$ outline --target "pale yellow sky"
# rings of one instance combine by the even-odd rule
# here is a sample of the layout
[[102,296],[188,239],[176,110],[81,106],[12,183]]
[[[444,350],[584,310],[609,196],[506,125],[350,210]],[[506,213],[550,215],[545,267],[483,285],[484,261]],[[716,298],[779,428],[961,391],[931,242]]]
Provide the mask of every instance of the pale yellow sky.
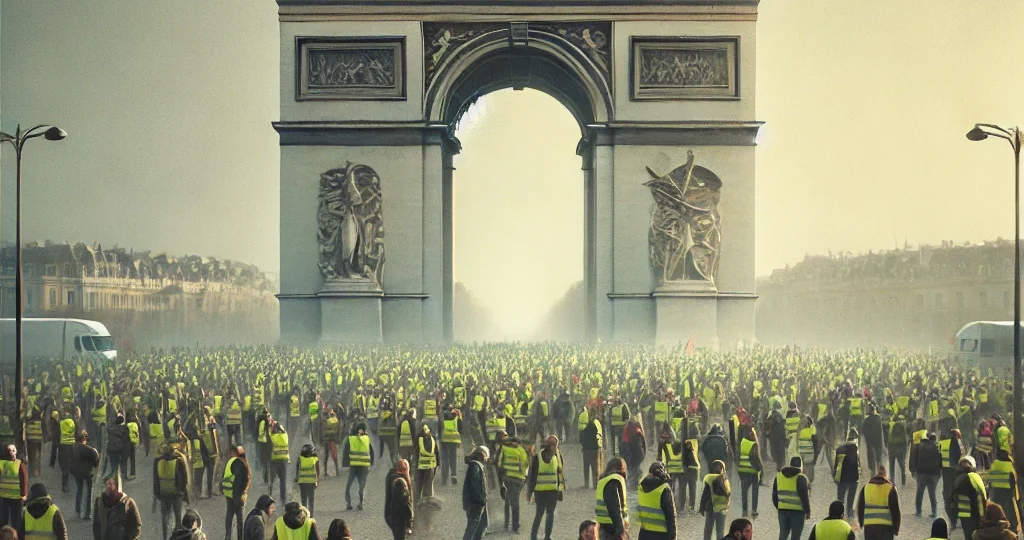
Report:
[[[115,2],[0,0],[0,124],[7,131],[20,122],[58,122],[71,134],[58,148],[32,148],[25,162],[24,233],[26,238],[100,242],[181,254],[195,253],[254,262],[274,272],[278,266],[279,140],[269,124],[279,117],[279,37],[275,4],[270,0],[199,0]],[[976,241],[1013,235],[1012,155],[1002,140],[970,144],[963,135],[976,121],[1024,125],[1023,2],[1018,0],[763,0],[758,21],[757,120],[767,121],[758,151],[756,269],[760,276],[813,252],[882,250],[904,242]],[[460,133],[466,148],[457,164],[455,272],[514,332],[536,319],[582,271],[582,191],[575,146],[579,135],[567,113],[544,95],[525,92],[494,94],[480,102],[485,112],[471,134]],[[497,222],[480,197],[498,198],[528,213],[529,219],[518,223]],[[10,238],[13,159],[5,148],[2,179],[4,238]],[[565,256],[540,269],[535,258]],[[506,174],[518,182],[498,182]]]

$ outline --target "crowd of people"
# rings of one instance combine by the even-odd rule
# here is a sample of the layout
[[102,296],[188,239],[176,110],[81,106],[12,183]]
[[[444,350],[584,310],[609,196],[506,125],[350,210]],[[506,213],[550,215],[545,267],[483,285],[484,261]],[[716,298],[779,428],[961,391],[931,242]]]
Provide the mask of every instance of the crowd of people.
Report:
[[[827,519],[812,527],[811,540],[842,540],[862,528],[865,539],[893,538],[902,523],[896,481],[906,484],[907,470],[917,478],[916,514],[927,492],[932,516],[938,518],[936,491],[941,479],[943,508],[953,528],[962,527],[966,540],[979,540],[994,517],[1002,516],[1006,531],[1020,531],[1012,435],[1002,416],[1010,409],[1012,388],[1005,374],[971,369],[928,354],[894,350],[833,351],[756,348],[728,353],[658,349],[637,345],[487,344],[438,347],[350,347],[333,349],[256,347],[164,351],[120,359],[112,367],[33,361],[26,372],[21,420],[10,410],[0,418],[0,438],[11,444],[0,454],[0,522],[21,531],[22,538],[67,537],[63,519],[41,482],[30,485],[46,460],[61,471],[61,490],[67,493],[74,478],[76,515],[92,520],[95,539],[142,538],[143,523],[136,502],[124,493],[123,482],[152,470],[152,509],[159,508],[161,526],[146,523],[146,537],[203,538],[201,517],[189,507],[197,498],[224,497],[226,539],[350,539],[346,521],[336,518],[324,532],[316,526],[316,490],[322,478],[346,473],[345,511],[362,511],[369,470],[381,462],[387,468],[383,514],[395,539],[431,534],[439,515],[434,486],[461,482],[466,540],[482,537],[489,528],[489,508],[500,496],[505,529],[517,534],[528,527],[531,539],[550,538],[566,485],[563,445],[579,446],[582,485],[595,491],[594,520],[580,525],[580,538],[627,538],[632,514],[642,539],[677,538],[679,517],[688,512],[704,516],[704,537],[750,540],[761,486],[771,486],[782,538],[800,539],[810,513],[809,490],[831,481],[838,492]],[[725,527],[736,480],[740,486],[741,517]],[[265,494],[247,508],[250,487],[261,478],[278,498]],[[522,499],[536,504],[533,519],[520,520]],[[827,460],[832,479],[815,479],[818,460]],[[91,488],[95,478],[103,480],[104,491],[93,499]],[[298,483],[297,497],[290,498],[289,482]],[[5,404],[14,401],[5,387]]]

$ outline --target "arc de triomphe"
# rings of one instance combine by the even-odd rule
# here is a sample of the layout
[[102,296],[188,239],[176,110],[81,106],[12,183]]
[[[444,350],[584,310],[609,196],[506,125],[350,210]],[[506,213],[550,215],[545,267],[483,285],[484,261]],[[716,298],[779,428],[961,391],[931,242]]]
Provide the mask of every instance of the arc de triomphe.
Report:
[[452,157],[461,150],[453,126],[472,101],[497,89],[531,87],[545,92],[562,102],[580,123],[581,137],[577,149],[584,170],[586,328],[591,340],[672,343],[694,338],[697,345],[731,347],[754,336],[754,143],[759,126],[754,109],[756,0],[278,0],[281,38],[281,121],[274,124],[281,144],[281,333],[283,342],[444,342],[452,340]]

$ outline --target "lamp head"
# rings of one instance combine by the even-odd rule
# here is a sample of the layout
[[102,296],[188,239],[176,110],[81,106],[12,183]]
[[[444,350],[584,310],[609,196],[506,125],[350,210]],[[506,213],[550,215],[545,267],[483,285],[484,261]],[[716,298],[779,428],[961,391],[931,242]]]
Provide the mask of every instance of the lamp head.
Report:
[[977,125],[965,135],[970,141],[981,141],[986,139],[989,135]]
[[56,141],[63,140],[68,135],[65,131],[60,128],[55,126],[51,126],[50,128],[46,130],[44,136],[47,140]]

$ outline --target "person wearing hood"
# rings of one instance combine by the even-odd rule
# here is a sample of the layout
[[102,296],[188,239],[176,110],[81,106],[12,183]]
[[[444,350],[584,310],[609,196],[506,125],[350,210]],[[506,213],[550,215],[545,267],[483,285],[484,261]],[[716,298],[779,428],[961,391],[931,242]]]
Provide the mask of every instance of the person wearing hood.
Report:
[[416,474],[413,486],[415,499],[419,499],[433,496],[434,488],[433,484],[435,473],[439,465],[439,451],[438,444],[432,433],[430,426],[425,422],[420,425],[420,431],[416,441],[418,451],[416,463]]
[[457,460],[462,441],[462,435],[464,431],[464,425],[460,410],[453,405],[444,413],[441,424],[441,443],[442,447],[441,460],[441,479],[442,485],[448,484],[450,479],[453,485],[457,484]]
[[[219,439],[217,433],[217,423],[208,406],[204,410],[204,417],[202,422],[205,426],[201,433],[201,457],[206,480],[206,498],[211,498],[213,495],[213,488],[214,474],[216,470],[217,461],[220,454]],[[197,490],[202,491],[202,486],[197,481]]]
[[949,538],[947,521],[943,518],[937,518],[933,520],[930,536],[928,540],[945,540]]
[[327,536],[325,540],[352,540],[352,536],[348,524],[342,519],[334,519],[331,523],[328,530]]
[[[123,414],[118,414],[115,418],[114,423],[107,427],[107,461],[104,465],[104,470],[101,476],[106,476],[108,467],[111,475],[119,471],[126,476],[128,471],[123,470],[122,462],[126,462],[127,453],[127,449],[130,444],[128,431]],[[98,446],[97,449],[102,452],[102,448]]]
[[27,468],[23,461],[17,458],[17,451],[15,445],[8,445],[4,447],[2,457],[0,457],[0,525],[10,525],[16,529],[20,527],[23,511],[23,507],[28,495],[28,477]]
[[60,511],[52,501],[42,483],[35,483],[28,492],[28,501],[25,509],[23,522],[19,532],[20,538],[31,540],[42,538],[61,540],[67,540],[68,538],[65,522]]
[[995,503],[989,502],[985,509],[984,518],[979,526],[973,533],[972,540],[1017,540],[1017,535],[1008,522],[1003,507]]
[[466,457],[465,461],[467,466],[465,479],[463,483],[462,496],[463,507],[467,517],[467,525],[462,540],[480,540],[486,532],[488,524],[487,501],[487,485],[485,467],[490,455],[489,449],[485,446],[478,446]]
[[[498,445],[495,463],[498,468],[504,502],[505,530],[509,530],[511,522],[511,530],[517,535],[520,528],[520,502],[530,462],[528,453],[517,438],[504,437]],[[499,431],[499,437],[503,436]]]
[[545,526],[545,538],[550,538],[553,530],[555,510],[558,502],[562,500],[564,487],[563,464],[562,458],[558,449],[558,437],[550,434],[545,440],[541,452],[533,456],[530,465],[526,482],[526,497],[528,504],[536,497],[536,511],[531,531],[531,540],[537,540],[542,517],[546,515]]
[[230,449],[229,457],[226,463],[221,484],[221,491],[225,498],[226,502],[225,531],[225,540],[230,540],[233,522],[237,522],[237,538],[241,540],[243,528],[243,512],[251,479],[251,472],[248,465],[244,448],[240,446],[235,446]]
[[859,434],[857,429],[850,428],[847,442],[839,446],[835,453],[833,478],[837,485],[837,500],[844,501],[845,494],[845,508],[854,508],[854,501],[857,491],[860,475],[859,448]]
[[72,476],[75,478],[76,484],[75,508],[77,517],[82,518],[84,513],[86,519],[91,518],[91,507],[93,483],[97,469],[100,464],[100,456],[96,449],[88,445],[89,437],[88,433],[84,430],[76,434],[76,443],[72,449],[72,456],[70,468]]
[[179,525],[172,532],[168,540],[207,540],[206,534],[202,530],[202,521],[201,517],[195,509],[188,509],[185,513]]
[[1020,532],[1020,519],[1018,510],[1019,498],[1017,476],[1010,456],[1005,450],[1001,449],[996,452],[996,458],[991,464],[991,468],[987,471],[988,479],[991,483],[989,494],[991,501],[1001,506],[1006,514],[1010,530],[1014,532]]
[[916,516],[921,516],[923,496],[927,488],[931,504],[931,517],[937,517],[937,505],[936,490],[942,469],[942,456],[936,441],[936,433],[927,433],[926,437],[911,448],[910,469],[912,476],[917,478],[917,487],[915,499]]
[[942,460],[942,469],[941,474],[943,486],[943,503],[948,512],[953,531],[957,528],[957,516],[956,511],[957,501],[953,492],[959,472],[958,468],[962,457],[966,455],[966,451],[961,439],[961,432],[957,429],[951,429],[945,438],[940,440],[939,447]]
[[[845,518],[845,508],[843,502],[837,500],[832,502],[829,507],[828,513],[828,517],[820,521],[812,527],[808,540],[856,540],[856,535],[851,527]],[[942,521],[943,526],[946,524]]]
[[784,466],[786,454],[787,441],[786,432],[786,421],[782,411],[782,405],[781,401],[774,401],[772,411],[768,414],[767,423],[770,427],[770,432],[768,433],[769,445],[772,457],[776,464],[777,470],[781,470]]
[[973,533],[985,515],[985,509],[988,502],[987,493],[982,477],[976,472],[974,458],[965,455],[958,463],[958,475],[953,485],[950,502],[946,509],[951,518],[959,518],[964,534],[965,540],[972,540]]
[[363,501],[368,473],[374,462],[374,453],[370,437],[367,433],[365,424],[359,423],[345,440],[342,447],[342,467],[349,467],[349,474],[345,491],[346,510],[352,510],[351,497],[351,488],[354,483],[358,482],[359,510],[363,510]]
[[299,458],[297,461],[295,478],[300,490],[300,494],[301,504],[309,509],[310,515],[315,512],[315,492],[318,485],[320,474],[320,462],[314,447],[311,443],[307,443],[301,449]]
[[105,490],[96,500],[94,506],[92,527],[94,540],[138,540],[141,536],[141,517],[135,501],[122,492],[120,475],[115,475],[107,478],[105,482]]
[[703,532],[704,540],[711,540],[713,530],[717,530],[717,535],[721,537],[725,528],[725,519],[730,504],[731,494],[731,487],[725,472],[725,463],[720,461],[711,462],[710,473],[704,476],[703,483],[704,487],[699,505],[699,515],[706,517]]
[[671,487],[672,483],[665,464],[656,460],[650,467],[648,475],[641,481],[638,490],[639,519],[640,525],[639,540],[674,540],[677,533],[675,499]]
[[243,529],[242,540],[265,540],[265,533],[275,512],[276,506],[276,502],[268,493],[260,496],[254,507],[246,517]]
[[404,540],[411,532],[414,516],[414,502],[408,461],[400,457],[386,477],[385,484],[385,499],[384,508],[385,522],[391,528],[394,540]]
[[901,515],[897,490],[895,486],[888,477],[885,465],[879,465],[876,473],[861,490],[857,508],[857,515],[858,523],[863,527],[865,540],[891,540],[899,534],[901,523]]
[[790,461],[790,465],[777,473],[773,484],[772,495],[772,502],[778,510],[778,516],[780,531],[780,540],[788,538],[799,540],[806,520],[810,519],[811,514],[808,489],[809,480],[803,473],[803,464],[801,456],[793,456]]
[[315,520],[310,515],[308,510],[297,502],[290,502],[285,505],[283,514],[275,523],[274,530],[271,540],[320,540]]
[[884,464],[882,456],[882,451],[884,447],[884,434],[882,424],[882,419],[874,405],[869,402],[864,407],[866,414],[862,421],[861,432],[863,436],[866,449],[868,465],[868,470],[872,471],[877,470],[878,465]]
[[581,445],[583,469],[583,477],[584,489],[589,489],[592,483],[596,486],[600,465],[603,461],[602,451],[603,443],[603,429],[597,409],[591,409],[588,413],[587,421],[582,430],[579,431],[579,438]]
[[[715,423],[711,427],[708,433],[701,444],[700,449],[708,463],[718,460],[723,461],[726,465],[727,474],[732,468],[732,446],[726,438],[725,433],[721,424]],[[693,508],[692,502],[689,507]]]
[[161,521],[163,537],[167,537],[169,532],[176,524],[181,522],[183,507],[183,503],[190,504],[189,487],[189,465],[183,455],[174,450],[169,444],[165,443],[160,448],[161,455],[154,460],[153,475],[153,493],[154,499],[160,501],[161,513]]

